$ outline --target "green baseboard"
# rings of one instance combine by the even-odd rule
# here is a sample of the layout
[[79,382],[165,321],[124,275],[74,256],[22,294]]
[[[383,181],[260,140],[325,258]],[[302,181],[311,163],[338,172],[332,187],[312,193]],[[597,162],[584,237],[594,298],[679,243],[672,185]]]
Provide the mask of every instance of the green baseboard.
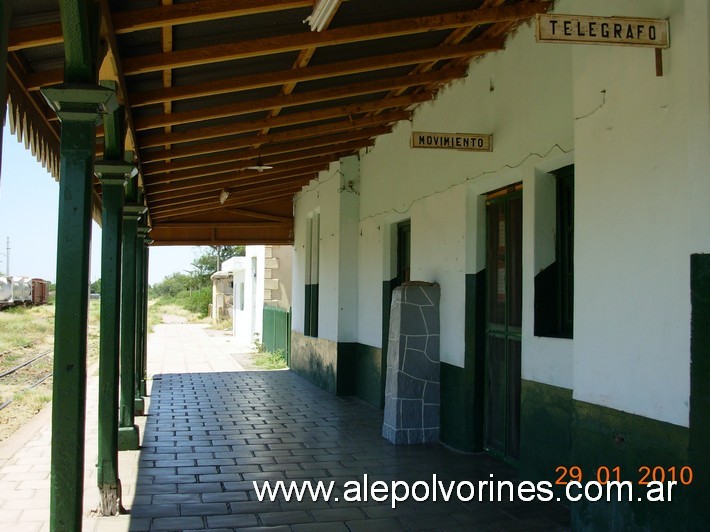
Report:
[[[619,467],[621,479],[632,481],[637,491],[645,488],[637,484],[643,472],[642,467],[680,468],[688,464],[688,446],[689,432],[687,428],[593,404],[575,400],[573,404],[572,448],[570,465],[579,466],[588,480],[596,480],[596,472],[602,465],[610,468]],[[642,501],[626,502],[588,502],[582,501],[572,504],[572,522],[574,530],[686,530],[689,517],[688,502],[691,489],[679,485],[673,492],[673,501],[667,503]]]
[[573,392],[569,389],[531,381],[523,380],[521,384],[521,432],[519,469],[521,478],[534,481],[555,479],[555,468],[561,465],[570,465],[570,456],[572,444],[571,426],[573,419]]
[[440,388],[441,392],[440,429],[440,437],[442,442],[455,449],[467,452],[481,451],[480,446],[476,445],[476,435],[478,427],[483,425],[476,418],[474,414],[475,408],[475,389],[472,374],[469,370],[441,362],[440,367]]
[[307,336],[292,330],[291,343],[291,370],[323,389],[333,394],[337,393],[337,343],[332,341],[319,338]]
[[698,529],[707,528],[710,521],[710,507],[708,503],[710,491],[710,313],[710,254],[695,254],[690,257],[691,297],[691,326],[690,349],[691,360],[690,373],[690,407],[689,416],[690,434],[689,449],[690,461],[695,473],[693,488],[692,505],[690,514],[693,518],[692,527]]
[[382,383],[385,378],[386,365],[382,365],[382,349],[358,343],[350,344],[353,346],[354,364],[354,386],[353,393],[366,402],[375,407],[380,409],[384,409],[384,397],[382,393]]
[[134,450],[139,450],[139,427],[135,425],[132,427],[119,427],[118,436],[118,447],[119,451]]
[[137,416],[144,416],[145,414],[145,402],[143,398],[141,397],[136,397],[134,400],[134,415]]

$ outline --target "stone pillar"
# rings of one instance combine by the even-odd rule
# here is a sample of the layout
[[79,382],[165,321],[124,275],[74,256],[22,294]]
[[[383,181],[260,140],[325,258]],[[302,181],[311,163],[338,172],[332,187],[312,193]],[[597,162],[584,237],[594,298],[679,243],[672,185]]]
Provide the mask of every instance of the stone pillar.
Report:
[[440,330],[439,311],[440,285],[420,282],[408,282],[394,290],[391,306],[387,361],[383,437],[395,444],[415,444],[435,442],[439,440],[440,424]]

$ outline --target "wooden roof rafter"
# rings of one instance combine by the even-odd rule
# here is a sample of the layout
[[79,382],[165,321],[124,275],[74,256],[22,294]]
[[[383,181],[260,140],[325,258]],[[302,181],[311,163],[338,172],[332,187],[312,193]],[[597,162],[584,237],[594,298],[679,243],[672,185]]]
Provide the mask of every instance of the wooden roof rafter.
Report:
[[[313,33],[304,22],[315,0],[155,0],[148,9],[142,0],[99,0],[103,13],[103,38],[116,64],[121,97],[126,103],[130,134],[139,161],[142,184],[155,238],[163,243],[236,241],[256,238],[272,242],[292,239],[292,196],[332,162],[372,146],[376,138],[391,131],[396,123],[410,118],[419,104],[430,100],[451,81],[465,76],[471,59],[503,48],[507,35],[522,22],[552,6],[550,0],[412,0],[397,3],[363,0],[359,11],[352,2],[343,4],[323,31]],[[34,24],[51,19],[56,0],[30,0],[45,10],[40,18],[25,14],[10,34],[12,53],[23,67],[17,79],[25,97],[34,101],[47,135],[57,139],[60,126],[35,90],[63,80],[58,43],[63,42],[59,24]],[[247,211],[276,216],[278,221],[247,217]],[[248,169],[263,163],[274,167],[263,172]],[[229,192],[223,204],[219,202],[222,191]],[[255,232],[247,237],[250,221]],[[96,154],[103,153],[100,138]]]

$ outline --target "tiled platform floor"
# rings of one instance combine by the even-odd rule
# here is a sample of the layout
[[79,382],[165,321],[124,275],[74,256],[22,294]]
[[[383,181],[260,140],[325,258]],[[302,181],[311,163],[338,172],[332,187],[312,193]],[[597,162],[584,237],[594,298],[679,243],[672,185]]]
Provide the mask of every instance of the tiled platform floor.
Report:
[[[349,479],[361,481],[366,473],[370,484],[376,480],[431,481],[433,473],[442,481],[514,478],[515,471],[484,455],[461,455],[437,445],[426,447],[395,447],[381,437],[382,413],[357,399],[333,397],[288,371],[266,372],[243,372],[231,357],[228,339],[209,337],[200,326],[176,324],[159,326],[149,342],[149,374],[154,374],[147,416],[142,419],[142,450],[120,453],[125,508],[130,513],[114,517],[97,517],[90,511],[96,507],[95,464],[95,412],[89,399],[87,423],[87,464],[84,530],[111,531],[194,530],[357,531],[432,530],[568,530],[570,512],[561,504],[516,503],[406,502],[391,510],[389,502],[301,501],[257,502],[252,480],[334,480],[340,489]],[[13,453],[0,445],[0,528],[14,532],[47,530],[49,430],[45,425],[27,438],[27,443]],[[342,496],[343,490],[336,488],[334,496]],[[96,391],[90,380],[90,394]]]

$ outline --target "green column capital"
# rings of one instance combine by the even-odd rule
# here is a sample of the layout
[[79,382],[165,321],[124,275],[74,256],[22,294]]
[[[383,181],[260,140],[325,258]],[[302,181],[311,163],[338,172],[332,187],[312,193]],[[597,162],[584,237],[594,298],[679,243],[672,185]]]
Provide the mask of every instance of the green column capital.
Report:
[[124,151],[124,160],[103,159],[95,161],[94,166],[94,172],[102,183],[109,179],[114,179],[122,177],[124,187],[128,180],[136,176],[138,172],[138,168],[133,162],[134,155],[133,151],[128,150]]
[[147,212],[147,207],[143,205],[135,203],[125,203],[123,211],[123,216],[124,220],[134,220],[137,222],[143,214]]
[[95,123],[99,123],[103,114],[112,112],[118,108],[118,101],[114,90],[100,85],[77,83],[64,83],[39,89],[49,105],[56,113],[60,120],[86,121]]

